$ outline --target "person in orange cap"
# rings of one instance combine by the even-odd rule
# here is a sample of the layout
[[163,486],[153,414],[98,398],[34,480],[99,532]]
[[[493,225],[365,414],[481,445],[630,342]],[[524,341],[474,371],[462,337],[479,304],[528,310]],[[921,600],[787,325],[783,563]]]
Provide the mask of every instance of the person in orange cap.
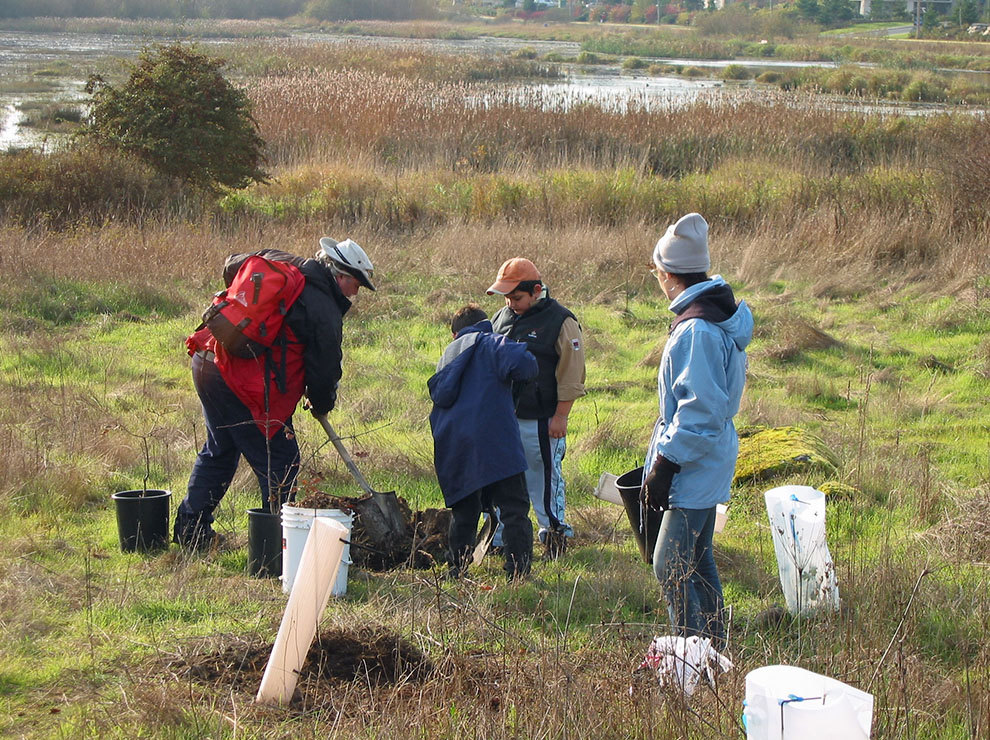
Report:
[[[560,467],[565,454],[568,416],[575,400],[585,394],[585,356],[580,326],[574,314],[551,297],[534,262],[517,256],[503,263],[494,282],[486,293],[504,296],[505,305],[492,319],[494,331],[516,341],[525,342],[529,351],[536,357],[539,369],[537,380],[513,387],[516,412],[528,466],[526,473],[527,488],[539,525],[539,539],[544,544],[548,558],[555,559],[566,551],[567,538],[573,536],[573,530],[565,521],[565,484]],[[501,544],[496,533],[495,545]]]

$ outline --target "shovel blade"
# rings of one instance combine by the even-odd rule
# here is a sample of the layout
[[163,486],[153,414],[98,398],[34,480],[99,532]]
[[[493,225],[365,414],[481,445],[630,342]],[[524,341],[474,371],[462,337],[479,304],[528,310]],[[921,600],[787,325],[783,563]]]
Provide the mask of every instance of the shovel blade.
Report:
[[395,538],[401,537],[405,533],[407,526],[401,511],[395,491],[382,492],[371,491],[370,495],[375,502],[381,512],[387,527]]
[[496,530],[495,519],[494,514],[488,514],[476,541],[472,557],[472,565],[476,566],[480,565],[489,550],[494,539]]

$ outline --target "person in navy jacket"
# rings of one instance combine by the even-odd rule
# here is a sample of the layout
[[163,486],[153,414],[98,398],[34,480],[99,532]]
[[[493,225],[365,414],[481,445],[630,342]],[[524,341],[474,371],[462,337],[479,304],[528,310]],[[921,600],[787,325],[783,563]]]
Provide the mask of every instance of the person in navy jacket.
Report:
[[450,326],[455,340],[447,346],[427,387],[434,405],[430,415],[436,473],[445,502],[452,511],[449,539],[450,576],[457,578],[464,572],[472,556],[480,514],[498,507],[504,528],[503,543],[506,576],[510,579],[528,574],[532,557],[532,526],[529,516],[529,501],[524,475],[527,465],[513,406],[512,383],[527,381],[537,377],[538,363],[525,345],[495,334],[485,312],[475,304],[469,304],[455,314]]

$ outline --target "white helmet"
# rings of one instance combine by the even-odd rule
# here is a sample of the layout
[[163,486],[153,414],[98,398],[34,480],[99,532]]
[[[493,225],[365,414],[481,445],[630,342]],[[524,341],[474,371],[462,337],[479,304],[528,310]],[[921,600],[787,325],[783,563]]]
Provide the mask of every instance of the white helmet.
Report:
[[373,265],[365,251],[355,242],[349,238],[339,243],[328,237],[324,237],[320,239],[320,248],[316,255],[316,259],[326,264],[357,279],[361,285],[373,291],[377,290],[371,281],[374,269]]

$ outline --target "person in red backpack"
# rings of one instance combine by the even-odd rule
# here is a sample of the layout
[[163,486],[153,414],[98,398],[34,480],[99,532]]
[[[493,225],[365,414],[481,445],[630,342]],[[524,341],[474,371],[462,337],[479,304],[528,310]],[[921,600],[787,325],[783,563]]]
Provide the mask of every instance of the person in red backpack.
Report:
[[[202,406],[208,436],[195,461],[185,497],[178,508],[173,533],[175,542],[190,549],[205,550],[217,543],[213,514],[231,483],[241,455],[250,463],[260,485],[263,510],[273,510],[293,496],[299,464],[299,450],[292,424],[292,414],[304,394],[314,416],[323,416],[334,408],[341,373],[342,319],[361,287],[374,291],[373,266],[365,251],[351,239],[340,242],[324,237],[314,258],[304,258],[269,248],[255,254],[271,262],[292,264],[306,279],[301,293],[292,303],[284,319],[284,341],[277,342],[262,356],[250,358],[234,356],[204,326],[187,339],[194,384]],[[252,254],[234,254],[226,260],[223,279],[229,288],[241,266]]]

